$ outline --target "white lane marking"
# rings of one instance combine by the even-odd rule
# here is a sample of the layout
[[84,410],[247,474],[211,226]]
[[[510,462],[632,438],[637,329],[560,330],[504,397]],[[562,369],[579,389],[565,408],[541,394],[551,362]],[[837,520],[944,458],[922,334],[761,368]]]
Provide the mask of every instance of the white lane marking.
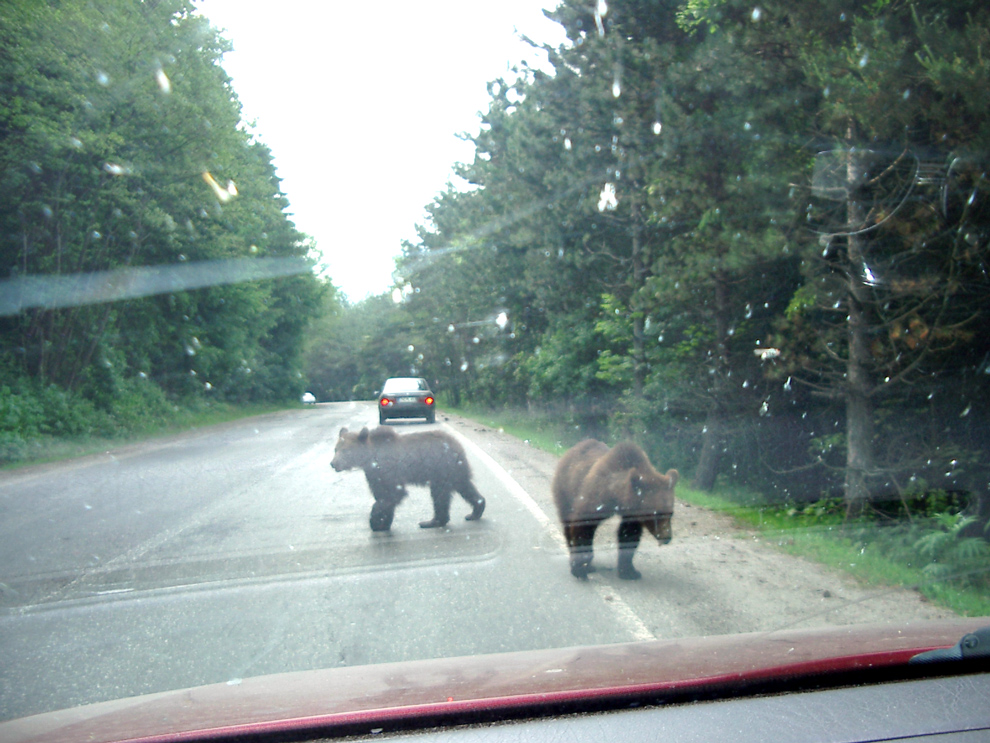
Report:
[[[550,518],[536,502],[512,477],[509,473],[481,448],[448,425],[443,423],[444,428],[484,463],[506,488],[512,496],[521,502],[566,554],[567,545],[554,520]],[[644,622],[624,600],[615,588],[595,581],[588,581],[604,603],[609,606],[637,641],[657,640],[656,636],[649,630]]]

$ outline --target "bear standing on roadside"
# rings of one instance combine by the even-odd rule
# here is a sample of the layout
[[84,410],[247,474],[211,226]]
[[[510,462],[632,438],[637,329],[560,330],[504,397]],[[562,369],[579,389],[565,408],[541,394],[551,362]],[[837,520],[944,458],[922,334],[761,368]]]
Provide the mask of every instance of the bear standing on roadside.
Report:
[[656,471],[641,448],[630,442],[621,442],[611,449],[600,441],[588,439],[572,447],[559,461],[552,484],[552,490],[570,553],[571,573],[577,577],[585,580],[592,567],[594,533],[601,522],[613,515],[622,517],[618,532],[619,549],[618,574],[621,579],[638,579],[642,575],[631,564],[645,526],[662,545],[671,541],[671,521],[674,505],[674,488],[680,474],[672,468],[665,475]]
[[391,429],[381,426],[371,431],[364,427],[359,433],[351,433],[345,428],[341,429],[331,465],[337,472],[358,468],[363,470],[375,500],[370,517],[372,531],[388,531],[392,523],[396,506],[407,495],[406,484],[429,485],[434,508],[434,519],[418,524],[423,528],[443,527],[449,522],[452,492],[456,490],[473,508],[466,520],[480,520],[485,507],[485,500],[473,485],[469,466],[463,448],[453,437],[438,430],[400,436]]

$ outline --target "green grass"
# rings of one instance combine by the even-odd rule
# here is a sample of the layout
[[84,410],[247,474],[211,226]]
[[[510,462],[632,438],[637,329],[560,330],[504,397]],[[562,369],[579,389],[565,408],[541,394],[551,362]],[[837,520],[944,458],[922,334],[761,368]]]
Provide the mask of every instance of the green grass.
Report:
[[26,456],[16,461],[0,465],[0,470],[10,470],[32,465],[54,462],[112,450],[137,443],[163,437],[206,426],[215,425],[264,414],[301,407],[301,403],[271,403],[236,405],[224,403],[213,403],[194,407],[176,407],[167,419],[153,418],[144,425],[113,437],[97,436],[57,437],[43,436],[29,442]]
[[[866,585],[877,587],[903,587],[915,589],[933,603],[965,616],[990,616],[990,590],[984,573],[974,581],[950,581],[936,579],[926,567],[932,567],[919,557],[907,535],[899,544],[893,531],[885,535],[883,523],[865,520],[849,523],[837,501],[801,505],[761,504],[764,500],[758,493],[723,487],[711,493],[695,490],[685,482],[677,486],[677,496],[690,504],[731,516],[740,526],[756,531],[764,542],[786,553],[805,558],[852,575]],[[521,413],[446,407],[452,412],[491,427],[500,429],[543,450],[560,455],[581,437],[562,426],[540,421]],[[897,557],[911,552],[910,563]]]
[[686,486],[678,486],[678,497],[693,505],[732,516],[738,524],[756,531],[764,541],[786,553],[802,557],[848,573],[867,585],[879,587],[902,587],[915,589],[932,602],[964,616],[990,616],[990,594],[984,589],[934,579],[924,565],[908,564],[890,555],[889,538],[884,538],[884,530],[892,528],[875,521],[846,522],[843,515],[837,512],[815,513],[822,508],[817,504],[810,504],[803,509],[774,506],[740,506],[738,502],[719,493],[705,493]]
[[483,408],[463,405],[458,407],[444,405],[443,410],[478,422],[489,427],[501,430],[541,450],[560,455],[584,437],[573,426],[534,417],[524,411],[503,410],[493,411]]

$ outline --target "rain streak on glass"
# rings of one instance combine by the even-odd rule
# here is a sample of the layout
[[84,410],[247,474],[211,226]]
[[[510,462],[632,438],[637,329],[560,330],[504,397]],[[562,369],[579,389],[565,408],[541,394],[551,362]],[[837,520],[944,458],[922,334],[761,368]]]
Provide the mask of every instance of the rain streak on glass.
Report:
[[604,35],[605,31],[604,27],[603,18],[608,12],[608,8],[606,0],[599,0],[596,6],[594,14],[597,30],[600,37]]
[[159,67],[154,75],[159,88],[162,92],[167,94],[171,92],[171,83],[168,77],[162,68]]

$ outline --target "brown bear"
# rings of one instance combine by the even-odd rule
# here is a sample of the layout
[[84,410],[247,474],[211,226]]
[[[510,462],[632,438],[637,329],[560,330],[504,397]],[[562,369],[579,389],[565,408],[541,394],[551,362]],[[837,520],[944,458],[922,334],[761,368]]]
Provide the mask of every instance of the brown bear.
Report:
[[463,448],[453,437],[438,430],[400,436],[390,428],[381,426],[371,431],[366,427],[357,433],[351,433],[345,427],[341,429],[331,465],[337,472],[358,468],[363,470],[375,500],[370,517],[370,525],[373,532],[390,530],[396,506],[407,495],[406,484],[429,485],[434,508],[434,518],[419,524],[423,528],[443,527],[449,522],[452,492],[456,490],[473,508],[466,520],[480,520],[486,503],[471,481],[471,473]]
[[597,440],[587,439],[572,447],[559,461],[552,484],[552,491],[570,553],[571,573],[577,577],[585,580],[592,567],[594,533],[601,522],[613,515],[622,517],[618,532],[618,574],[621,579],[639,579],[642,574],[633,567],[632,560],[645,526],[662,545],[671,541],[671,521],[674,505],[674,488],[680,474],[674,468],[661,475],[652,465],[641,448],[630,442],[622,442],[611,448]]

